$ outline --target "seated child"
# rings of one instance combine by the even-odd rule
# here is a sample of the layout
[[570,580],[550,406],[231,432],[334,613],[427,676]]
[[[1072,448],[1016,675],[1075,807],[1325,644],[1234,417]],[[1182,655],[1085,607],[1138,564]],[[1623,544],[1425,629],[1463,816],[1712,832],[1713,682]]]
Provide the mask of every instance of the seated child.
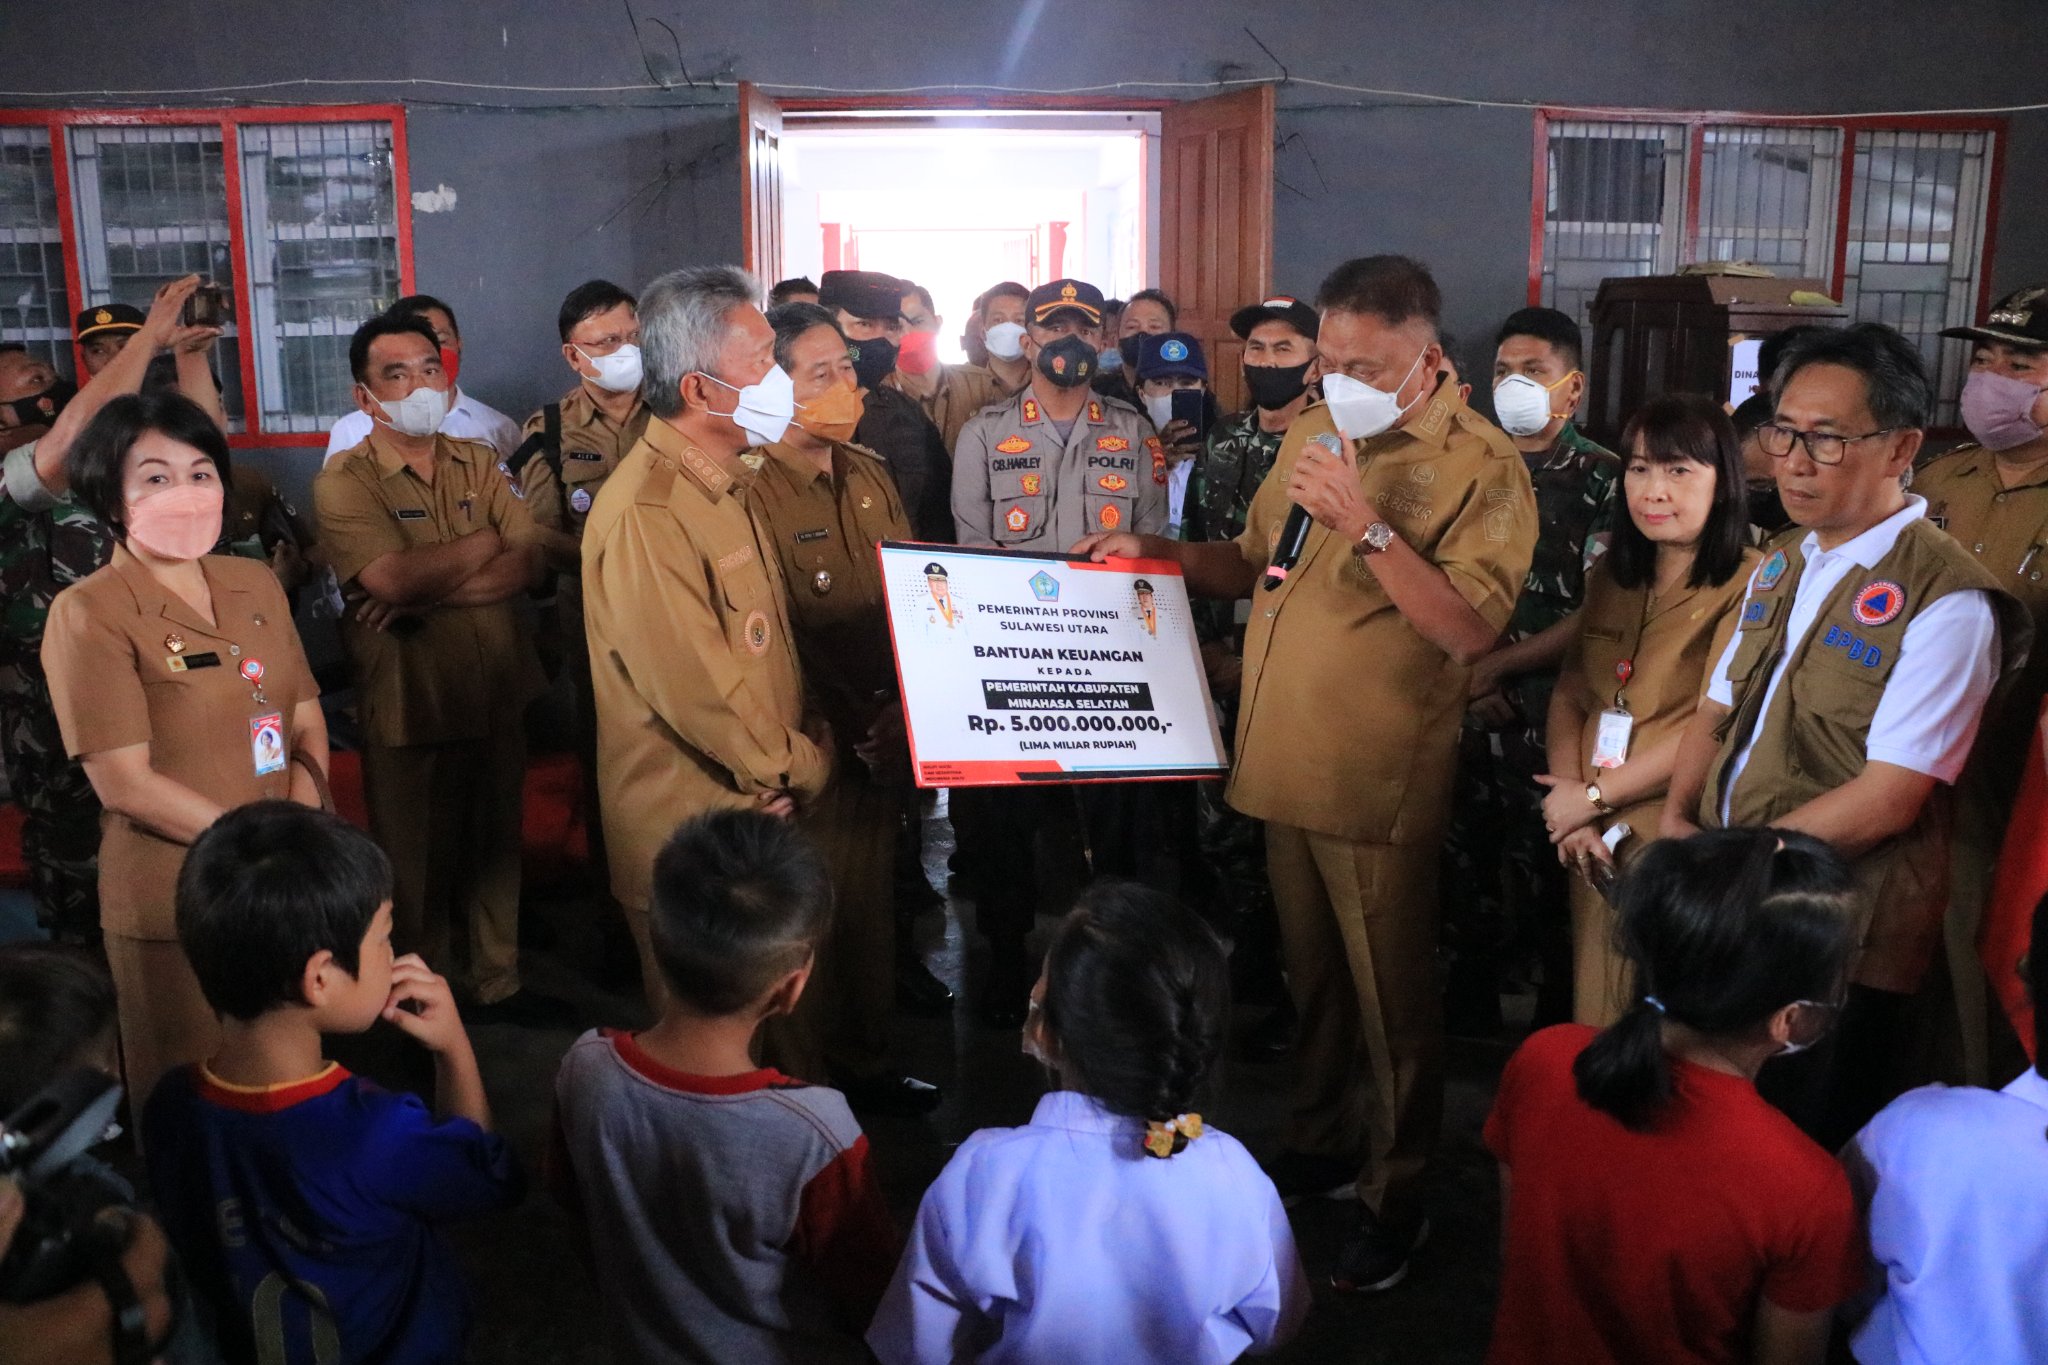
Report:
[[675,831],[654,865],[650,921],[652,951],[668,988],[661,1018],[646,1032],[592,1031],[574,1043],[557,1074],[557,1149],[550,1163],[549,1184],[586,1225],[617,1351],[623,1361],[835,1362],[866,1359],[860,1340],[901,1244],[870,1168],[867,1141],[840,1093],[754,1066],[750,1050],[763,1019],[789,1014],[802,994],[831,915],[832,889],[819,851],[789,822],[753,811],[724,811],[689,820]]
[[2048,1128],[2048,902],[2045,898],[2034,910],[2029,951],[2023,967],[2034,1009],[2034,1064],[2000,1091],[1935,1085],[1912,1091],[1887,1106],[1849,1145],[1842,1156],[1866,1216],[1871,1249],[1881,1275],[1873,1304],[1851,1339],[1853,1354],[1864,1364],[2048,1361]]
[[[221,1046],[210,1060],[168,1073],[149,1100],[143,1122],[149,1173],[167,1229],[230,1362],[439,1362],[460,1360],[470,1319],[462,1276],[435,1225],[516,1204],[522,1185],[509,1147],[495,1134],[473,1053],[446,983],[414,955],[393,959],[390,864],[370,839],[332,816],[285,801],[246,805],[223,816],[192,845],[179,880],[175,909],[180,941],[222,1029]],[[382,1018],[435,1054],[438,1090],[433,1112],[415,1096],[385,1092],[322,1057],[322,1034],[365,1032]]]
[[1619,886],[1621,946],[1633,969],[1633,1004],[1605,1030],[1566,1024],[1533,1034],[1509,1061],[1484,1134],[1501,1165],[1504,1271],[1489,1357],[1491,1363],[1817,1365],[1825,1353],[1830,1315],[1859,1286],[1863,1259],[1847,1179],[1837,1162],[1756,1093],[1755,1075],[1771,1057],[1804,1049],[1822,1036],[1840,1008],[1852,944],[1852,880],[1827,846],[1805,834],[1735,828],[1650,844]]
[[1032,995],[1024,1048],[1055,1071],[1061,1088],[1041,1099],[1027,1127],[982,1130],[964,1142],[924,1197],[908,1248],[867,1339],[883,1362],[1222,1362],[1275,1347],[1293,1336],[1309,1303],[1291,1230],[1275,1187],[1242,1145],[1189,1113],[1217,1058],[1229,1015],[1228,967],[1220,942],[1197,917],[1159,893],[1131,883],[1101,882],[1086,890],[1059,929]]

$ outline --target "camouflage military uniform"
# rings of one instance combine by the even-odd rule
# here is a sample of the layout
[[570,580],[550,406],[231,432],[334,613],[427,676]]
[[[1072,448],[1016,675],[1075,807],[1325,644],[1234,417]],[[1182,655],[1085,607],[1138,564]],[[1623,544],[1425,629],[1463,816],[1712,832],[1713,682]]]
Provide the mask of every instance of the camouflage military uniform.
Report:
[[96,944],[100,937],[97,886],[100,805],[80,765],[66,755],[40,660],[41,635],[55,593],[96,571],[110,559],[114,542],[104,526],[66,498],[50,510],[30,512],[11,495],[16,485],[12,478],[0,496],[0,749],[12,798],[25,809],[23,847],[43,925],[59,938]]
[[[1502,690],[1517,716],[1504,730],[1488,729],[1468,714],[1461,732],[1460,764],[1444,861],[1443,931],[1454,981],[1468,968],[1491,980],[1497,958],[1512,947],[1519,953],[1547,943],[1544,1002],[1570,1007],[1568,944],[1564,933],[1565,883],[1540,812],[1545,790],[1533,778],[1549,771],[1544,726],[1557,675],[1549,670],[1506,679]],[[1586,571],[1608,546],[1616,507],[1622,462],[1567,423],[1548,453],[1525,457],[1538,502],[1539,534],[1535,555],[1506,633],[1510,642],[1527,639],[1566,619],[1581,606]]]
[[[1277,975],[1277,923],[1266,869],[1263,824],[1234,810],[1222,801],[1221,784],[1204,782],[1198,791],[1199,849],[1214,876],[1219,898],[1231,918],[1225,928],[1238,943],[1241,956],[1269,958]],[[1217,422],[1196,465],[1185,500],[1184,539],[1191,541],[1231,541],[1243,532],[1254,495],[1274,464],[1285,433],[1262,431],[1253,407]],[[1198,638],[1205,644],[1220,643],[1238,653],[1242,647],[1241,632],[1234,622],[1235,602],[1200,601],[1193,603]],[[1218,698],[1224,716],[1222,730],[1227,742],[1236,734],[1237,696]],[[1239,989],[1259,985],[1240,976]]]

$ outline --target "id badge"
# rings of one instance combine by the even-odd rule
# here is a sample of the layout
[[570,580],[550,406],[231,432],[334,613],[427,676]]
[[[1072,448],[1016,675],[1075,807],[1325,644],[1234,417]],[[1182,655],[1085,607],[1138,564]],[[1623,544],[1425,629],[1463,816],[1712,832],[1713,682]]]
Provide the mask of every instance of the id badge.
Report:
[[250,722],[250,732],[254,770],[258,777],[283,772],[289,763],[283,735],[282,713],[271,713],[253,718]]
[[1626,762],[1634,718],[1627,710],[1609,709],[1600,714],[1595,748],[1591,761],[1593,767],[1603,769],[1617,769]]

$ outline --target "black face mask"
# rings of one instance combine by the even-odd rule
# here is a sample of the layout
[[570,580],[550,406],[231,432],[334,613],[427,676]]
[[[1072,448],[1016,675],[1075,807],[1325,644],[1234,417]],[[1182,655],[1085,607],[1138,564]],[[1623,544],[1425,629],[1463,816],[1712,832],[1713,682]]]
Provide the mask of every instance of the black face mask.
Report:
[[8,410],[15,426],[47,425],[52,422],[77,392],[76,386],[60,377],[47,389],[37,394],[2,403],[0,407]]
[[1271,411],[1283,408],[1300,396],[1307,389],[1306,374],[1311,361],[1292,366],[1266,366],[1244,365],[1243,372],[1247,389],[1254,405],[1258,408]]
[[884,379],[897,367],[898,347],[885,337],[849,342],[849,355],[853,362],[857,381],[862,388],[871,389],[879,387]]
[[1134,333],[1129,336],[1121,338],[1117,344],[1125,366],[1135,369],[1138,362],[1142,333]]
[[1088,384],[1099,366],[1099,355],[1096,349],[1081,336],[1070,334],[1061,337],[1041,347],[1036,362],[1037,371],[1056,386],[1062,388],[1076,388]]

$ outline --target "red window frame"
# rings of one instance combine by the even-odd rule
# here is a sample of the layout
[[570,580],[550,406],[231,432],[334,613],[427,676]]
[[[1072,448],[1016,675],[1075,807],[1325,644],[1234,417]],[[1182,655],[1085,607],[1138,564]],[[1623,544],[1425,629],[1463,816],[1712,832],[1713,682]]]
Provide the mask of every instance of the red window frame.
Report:
[[[221,129],[230,248],[235,258],[235,316],[242,320],[253,316],[244,225],[239,130],[242,124],[338,123],[382,121],[391,124],[397,246],[401,286],[405,294],[415,292],[408,142],[404,106],[393,104],[174,109],[0,109],[0,126],[46,127],[51,142],[53,182],[59,213],[67,289],[77,307],[83,308],[84,288],[73,205],[67,130],[78,126],[213,126]],[[324,447],[326,433],[267,433],[261,430],[254,346],[247,337],[238,349],[247,431],[228,435],[231,448]],[[83,359],[74,344],[75,374],[84,375]]]
[[1674,124],[1686,127],[1687,174],[1680,260],[1692,260],[1698,242],[1700,179],[1704,144],[1703,129],[1710,124],[1834,129],[1842,133],[1841,170],[1834,242],[1827,285],[1833,296],[1840,297],[1848,246],[1857,132],[1862,131],[1986,132],[1992,135],[1980,268],[1978,314],[1989,310],[2009,123],[2003,118],[1923,115],[1887,117],[1817,117],[1728,112],[1639,109],[1585,110],[1546,106],[1535,111],[1533,135],[1533,182],[1527,299],[1531,306],[1541,305],[1550,126],[1553,121]]

